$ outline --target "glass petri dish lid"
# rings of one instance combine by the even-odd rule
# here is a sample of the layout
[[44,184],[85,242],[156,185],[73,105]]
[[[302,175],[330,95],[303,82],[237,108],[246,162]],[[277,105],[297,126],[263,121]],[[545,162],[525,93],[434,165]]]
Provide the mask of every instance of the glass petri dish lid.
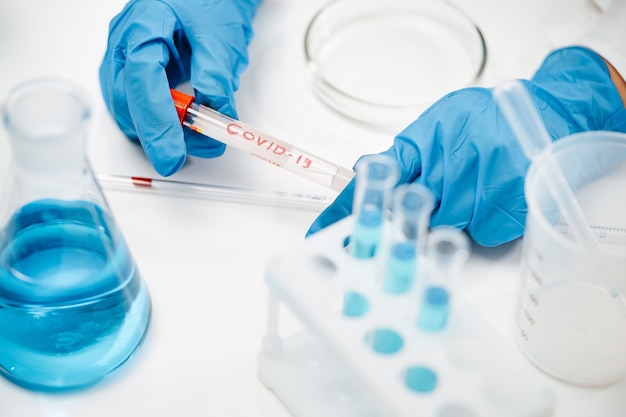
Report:
[[358,122],[374,127],[394,129],[404,127],[414,120],[429,106],[448,92],[479,83],[488,55],[482,31],[461,9],[444,0],[335,0],[327,4],[313,17],[306,30],[304,43],[306,66],[311,86],[317,97],[335,112]]

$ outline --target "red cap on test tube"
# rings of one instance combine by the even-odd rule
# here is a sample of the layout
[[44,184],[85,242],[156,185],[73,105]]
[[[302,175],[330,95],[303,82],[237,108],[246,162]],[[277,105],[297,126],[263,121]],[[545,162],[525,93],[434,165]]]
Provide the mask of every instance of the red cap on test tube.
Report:
[[179,117],[181,123],[183,123],[187,110],[194,100],[194,97],[181,92],[174,89],[170,89],[171,94]]
[[[193,104],[194,97],[173,89],[169,89],[181,124],[196,132],[214,140],[220,141],[227,145],[246,151],[253,155],[273,164],[284,168],[320,184],[340,192],[354,176],[353,171],[324,160],[318,157],[269,135],[206,106],[199,104]],[[233,126],[237,126],[235,134],[228,128]],[[248,140],[251,135],[255,140]],[[308,169],[313,164],[315,169]]]

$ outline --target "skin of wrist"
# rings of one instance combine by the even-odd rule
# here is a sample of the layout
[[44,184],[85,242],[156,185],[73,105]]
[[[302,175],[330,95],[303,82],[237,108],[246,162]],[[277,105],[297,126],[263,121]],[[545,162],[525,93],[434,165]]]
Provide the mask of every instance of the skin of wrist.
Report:
[[626,82],[624,79],[610,63],[606,60],[604,60],[608,68],[610,77],[613,82],[614,83],[623,103],[623,104],[626,109]]

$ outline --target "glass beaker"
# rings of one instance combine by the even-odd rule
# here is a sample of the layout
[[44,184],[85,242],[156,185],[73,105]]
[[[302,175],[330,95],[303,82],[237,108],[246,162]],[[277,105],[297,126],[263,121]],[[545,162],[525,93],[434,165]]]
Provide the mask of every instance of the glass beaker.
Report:
[[[565,382],[588,386],[601,386],[617,382],[626,375],[626,134],[597,131],[571,135],[552,144],[532,163],[526,178],[525,192],[528,208],[522,258],[522,284],[515,318],[517,325],[516,338],[519,345],[528,358],[543,371]],[[592,248],[575,242],[562,218],[545,179],[550,150],[574,193],[598,241],[598,245]]]
[[37,79],[19,85],[11,92],[2,109],[3,118],[12,150],[10,165],[0,199],[0,374],[21,387],[39,391],[60,391],[83,388],[92,385],[120,366],[134,353],[146,334],[150,317],[150,296],[131,254],[96,181],[86,156],[86,135],[90,109],[84,93],[71,82],[60,79]]

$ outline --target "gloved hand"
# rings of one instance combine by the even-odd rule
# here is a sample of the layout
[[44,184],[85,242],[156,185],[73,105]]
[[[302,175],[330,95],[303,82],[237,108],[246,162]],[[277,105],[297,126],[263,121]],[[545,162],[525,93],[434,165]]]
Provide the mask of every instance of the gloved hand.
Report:
[[[447,95],[434,104],[395,138],[393,146],[385,152],[399,162],[401,173],[400,183],[417,181],[427,186],[435,194],[435,207],[431,219],[431,226],[445,224],[465,229],[479,245],[494,246],[513,240],[523,234],[527,209],[524,196],[524,178],[530,162],[524,154],[503,115],[497,107],[490,89],[468,88]],[[588,49],[572,47],[555,51],[547,57],[532,79],[523,81],[553,140],[581,131],[604,130],[626,132],[626,110],[610,78],[606,64],[598,55]],[[354,180],[314,222],[307,235],[314,233],[351,213],[354,188]]]
[[170,93],[170,88],[190,80],[195,92],[197,103],[207,105],[231,117],[237,117],[233,95],[238,86],[240,74],[248,64],[247,47],[252,35],[251,22],[260,0],[131,0],[111,22],[107,48],[100,69],[100,81],[105,103],[123,132],[131,139],[139,141],[156,171],[163,176],[168,176],[179,170],[188,154],[206,158],[220,156],[224,151],[225,145],[181,127]]

